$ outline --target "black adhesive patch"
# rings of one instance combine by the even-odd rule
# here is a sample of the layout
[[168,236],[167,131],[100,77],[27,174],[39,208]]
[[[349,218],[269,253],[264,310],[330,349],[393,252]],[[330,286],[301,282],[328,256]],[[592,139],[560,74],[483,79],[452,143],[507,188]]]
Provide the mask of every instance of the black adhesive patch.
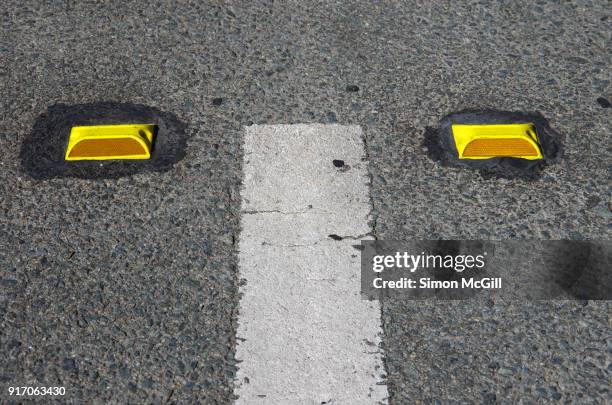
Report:
[[[185,123],[181,122],[174,114],[143,105],[109,102],[74,105],[57,104],[48,108],[47,112],[38,117],[31,132],[23,142],[20,154],[21,163],[25,172],[36,179],[47,179],[59,177],[75,177],[89,179],[117,178],[149,171],[162,172],[170,170],[174,164],[184,158],[187,140]],[[89,125],[135,124],[147,124],[149,123],[158,125],[150,160],[65,161],[65,153],[72,126]]]
[[[562,154],[561,135],[555,132],[550,126],[547,120],[538,112],[531,113],[488,110],[466,110],[461,112],[450,114],[442,119],[439,128],[426,127],[423,145],[427,149],[427,153],[430,158],[446,166],[459,166],[479,170],[483,178],[516,178],[537,179],[545,167],[558,161]],[[542,160],[534,160],[506,157],[481,160],[459,159],[451,129],[451,124],[514,124],[516,123],[530,123],[534,124],[543,156]]]

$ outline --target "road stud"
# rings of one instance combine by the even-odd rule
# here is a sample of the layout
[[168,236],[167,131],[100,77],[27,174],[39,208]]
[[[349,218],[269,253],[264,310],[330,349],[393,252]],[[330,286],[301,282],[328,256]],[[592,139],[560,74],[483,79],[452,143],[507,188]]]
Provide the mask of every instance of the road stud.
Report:
[[517,124],[452,124],[452,133],[458,154],[459,159],[471,159],[480,160],[501,157],[510,157],[531,160],[544,159],[534,125],[530,123],[519,123]]
[[139,160],[150,159],[156,126],[152,124],[125,124],[121,125],[108,125],[78,126],[72,127],[64,160],[70,161],[85,160]]

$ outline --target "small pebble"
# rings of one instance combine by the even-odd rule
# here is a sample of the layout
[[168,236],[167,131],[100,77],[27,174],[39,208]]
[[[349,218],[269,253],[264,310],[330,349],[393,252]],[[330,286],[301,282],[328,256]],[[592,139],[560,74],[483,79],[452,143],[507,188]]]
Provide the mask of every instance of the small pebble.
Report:
[[601,97],[600,96],[597,100],[598,104],[603,108],[610,108],[612,104],[611,105],[610,101],[605,98]]

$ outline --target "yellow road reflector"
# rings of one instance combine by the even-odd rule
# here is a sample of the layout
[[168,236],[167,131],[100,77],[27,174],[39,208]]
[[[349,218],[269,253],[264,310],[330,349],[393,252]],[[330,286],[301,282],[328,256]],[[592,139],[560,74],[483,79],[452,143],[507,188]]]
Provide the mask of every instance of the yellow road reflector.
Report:
[[72,127],[66,152],[65,159],[70,161],[79,160],[119,160],[150,159],[155,129],[155,124],[124,124],[120,125],[110,125],[78,126]]
[[488,159],[498,157],[512,157],[533,160],[543,159],[534,125],[530,123],[520,123],[518,124],[452,124],[452,132],[460,159]]

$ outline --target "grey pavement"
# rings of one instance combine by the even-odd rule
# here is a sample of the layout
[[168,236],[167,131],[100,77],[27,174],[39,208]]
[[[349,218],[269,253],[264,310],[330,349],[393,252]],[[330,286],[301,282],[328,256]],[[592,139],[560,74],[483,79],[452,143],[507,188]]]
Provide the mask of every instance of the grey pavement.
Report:
[[[611,230],[610,147],[611,14],[609,1],[529,1],[279,2],[100,2],[8,1],[0,9],[0,350],[0,385],[66,385],[68,402],[230,403],[232,397],[238,283],[235,244],[238,235],[243,127],[250,124],[337,123],[361,125],[365,135],[372,179],[373,228],[378,239],[443,238],[480,238],[609,239]],[[606,302],[513,302],[493,301],[443,302],[383,301],[383,339],[390,403],[605,403],[610,396],[610,304]],[[151,172],[114,179],[87,180],[72,178],[34,180],[23,171],[18,158],[23,142],[40,114],[56,103],[71,104],[114,101],[144,104],[173,113],[186,123],[189,140],[185,158],[165,173]],[[469,108],[540,112],[563,137],[564,157],[534,180],[483,178],[476,171],[442,166],[428,157],[423,145],[425,131],[449,113]]]

